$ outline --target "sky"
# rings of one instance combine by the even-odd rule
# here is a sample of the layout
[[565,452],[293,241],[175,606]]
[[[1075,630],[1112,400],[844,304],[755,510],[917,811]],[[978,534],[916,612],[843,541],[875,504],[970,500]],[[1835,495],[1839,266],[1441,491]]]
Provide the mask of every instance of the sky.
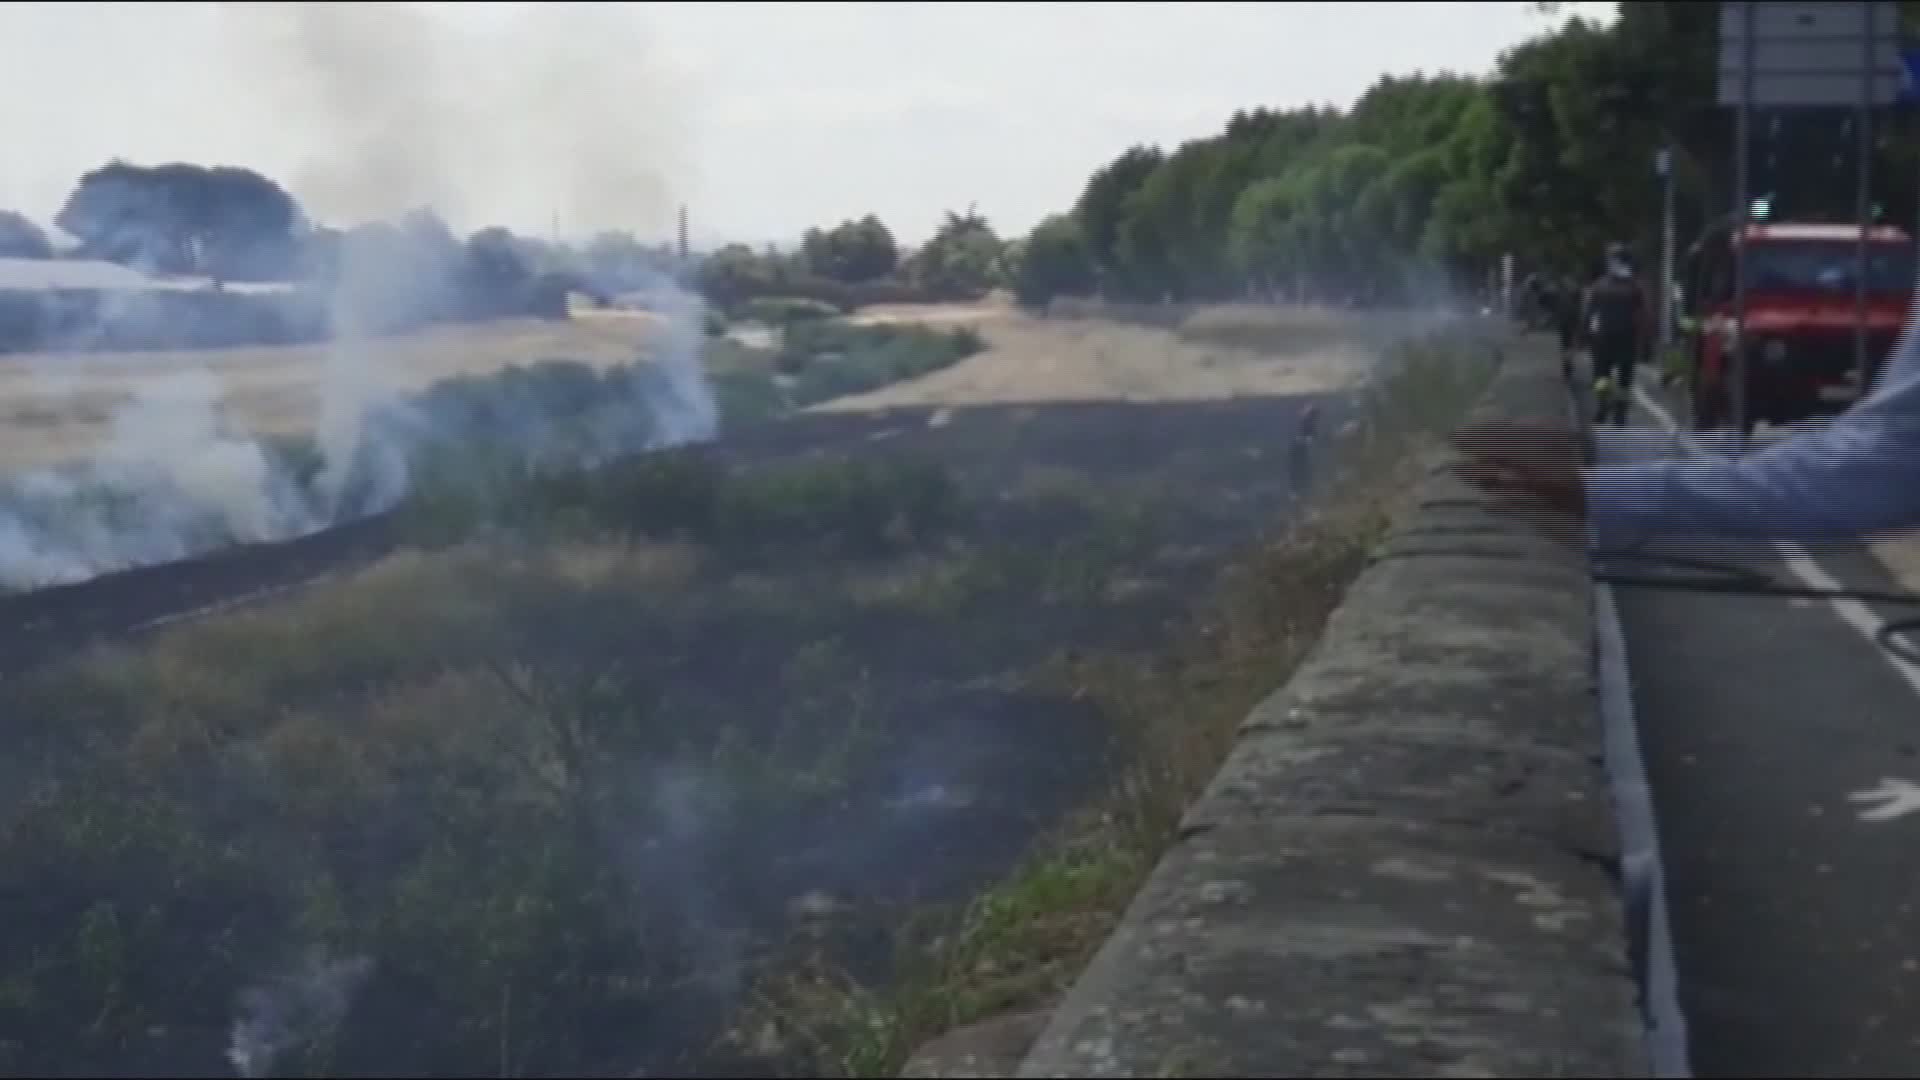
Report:
[[[607,227],[663,240],[684,204],[695,242],[787,243],[807,228],[875,212],[907,243],[924,240],[947,210],[977,206],[1002,233],[1015,234],[1072,203],[1090,173],[1133,143],[1172,145],[1215,132],[1236,109],[1350,103],[1384,73],[1488,72],[1501,52],[1553,22],[1520,2],[1370,2],[1353,3],[968,3],[332,4],[0,3],[0,205],[49,221],[80,174],[111,159],[248,165],[283,183],[316,219],[340,225],[431,203],[462,231],[496,223],[537,235],[583,236]],[[1605,17],[1612,4],[1571,4],[1569,10]]]

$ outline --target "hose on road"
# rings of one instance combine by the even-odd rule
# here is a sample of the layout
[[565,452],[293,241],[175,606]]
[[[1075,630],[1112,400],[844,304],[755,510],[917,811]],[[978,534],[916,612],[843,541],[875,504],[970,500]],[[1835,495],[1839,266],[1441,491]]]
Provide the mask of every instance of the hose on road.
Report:
[[[1890,590],[1820,588],[1786,582],[1760,571],[1736,564],[1632,551],[1594,552],[1594,580],[1618,587],[1643,588],[1715,594],[1822,600],[1853,600],[1861,603],[1920,610],[1920,593]],[[1883,622],[1875,633],[1875,642],[1884,650],[1909,663],[1920,665],[1920,645],[1909,635],[1920,634],[1920,615]],[[1627,570],[1626,565],[1661,571],[1656,573]]]
[[[1615,586],[1713,594],[1835,601],[1842,600],[1920,611],[1920,593],[1892,590],[1829,589],[1786,582],[1753,568],[1732,563],[1650,553],[1637,550],[1592,552],[1593,580]],[[1920,615],[1882,622],[1875,632],[1875,641],[1883,650],[1904,661],[1920,667]],[[1578,410],[1591,406],[1576,379],[1569,384]],[[1667,427],[1680,449],[1690,454],[1698,452],[1679,430]]]

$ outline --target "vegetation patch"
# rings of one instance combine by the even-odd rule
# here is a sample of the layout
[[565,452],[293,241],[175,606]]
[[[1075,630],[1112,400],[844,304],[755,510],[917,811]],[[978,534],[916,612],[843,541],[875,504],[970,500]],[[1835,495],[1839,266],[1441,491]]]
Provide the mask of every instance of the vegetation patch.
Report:
[[[363,420],[351,458],[329,461],[314,436],[274,436],[253,443],[231,433],[205,453],[122,455],[0,479],[0,588],[29,588],[134,566],[167,562],[241,543],[281,540],[388,509],[400,500],[420,539],[444,543],[505,515],[526,517],[540,499],[525,493],[547,487],[563,503],[583,470],[707,434],[699,402],[658,344],[631,363],[609,367],[556,358],[443,380],[403,400],[383,404]],[[938,370],[982,348],[973,332],[802,320],[768,348],[751,347],[725,338],[701,338],[722,431],[765,422],[825,400]],[[618,470],[600,485],[634,480]],[[538,512],[556,515],[565,507],[544,504]]]
[[800,1057],[809,1069],[826,1075],[895,1076],[915,1049],[946,1031],[1051,1004],[1083,969],[1174,837],[1182,814],[1222,763],[1245,716],[1260,699],[1282,686],[1386,529],[1420,462],[1470,406],[1492,372],[1484,345],[1450,335],[1403,347],[1339,441],[1324,503],[1302,521],[1256,542],[1231,560],[1167,640],[1150,650],[1088,650],[1060,656],[1029,674],[1036,684],[1092,704],[1124,739],[1124,763],[1110,782],[1032,850],[1015,871],[965,904],[923,909],[904,924],[893,969],[878,979],[857,977],[838,965],[832,950],[804,942],[759,987],[756,1007],[734,1032],[742,1044]]
[[[1248,700],[1272,686],[1333,601],[1374,526],[1356,509],[1259,542],[1285,505],[1284,439],[1299,402],[1264,401],[973,410],[942,425],[856,414],[753,427],[718,445],[613,460],[594,470],[449,453],[394,524],[419,545],[322,589],[158,631],[134,647],[95,647],[0,684],[12,752],[0,769],[0,947],[21,958],[0,984],[0,1072],[523,1075],[738,1074],[742,1069],[885,1071],[924,1035],[1048,996],[1070,976],[1137,881]],[[1391,489],[1388,470],[1453,401],[1441,388],[1483,373],[1449,340],[1403,353],[1401,375],[1353,420],[1318,484],[1364,502]],[[565,404],[594,396],[557,371],[523,397]],[[1195,607],[1226,552],[1251,543],[1255,552]],[[504,418],[456,391],[447,397],[478,431]]]
[[768,349],[733,348],[723,361],[709,365],[725,422],[734,425],[766,420],[839,397],[856,394],[939,371],[985,348],[979,333],[968,326],[947,330],[907,324],[860,325],[825,317],[788,318],[778,324],[777,340]]

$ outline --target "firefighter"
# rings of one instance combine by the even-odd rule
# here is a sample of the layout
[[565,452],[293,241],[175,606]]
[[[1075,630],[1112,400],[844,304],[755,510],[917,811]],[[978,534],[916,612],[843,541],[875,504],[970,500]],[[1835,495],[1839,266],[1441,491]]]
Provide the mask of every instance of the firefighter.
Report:
[[1652,340],[1649,297],[1636,275],[1631,255],[1625,244],[1613,243],[1607,247],[1604,272],[1588,287],[1580,307],[1579,330],[1587,346],[1595,378],[1596,424],[1625,425],[1636,367],[1645,354]]

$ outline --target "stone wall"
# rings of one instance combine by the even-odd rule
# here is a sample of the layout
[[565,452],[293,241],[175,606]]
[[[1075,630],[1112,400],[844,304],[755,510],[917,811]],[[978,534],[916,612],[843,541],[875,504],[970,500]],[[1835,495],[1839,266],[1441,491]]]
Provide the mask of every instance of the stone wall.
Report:
[[[1019,1076],[1646,1076],[1648,1068],[1619,880],[1619,847],[1594,686],[1592,595],[1584,556],[1501,514],[1443,467],[1432,473],[1295,678],[1247,718],[1239,743],[1111,938],[1047,1023],[1019,1070]],[[1548,349],[1516,347],[1475,416],[1576,431],[1579,419]]]

